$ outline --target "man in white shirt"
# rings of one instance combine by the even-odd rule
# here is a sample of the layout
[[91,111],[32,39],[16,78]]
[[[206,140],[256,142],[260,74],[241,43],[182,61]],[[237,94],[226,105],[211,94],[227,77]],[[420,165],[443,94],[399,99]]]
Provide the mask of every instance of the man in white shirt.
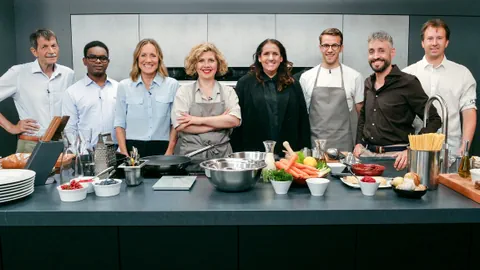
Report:
[[364,81],[360,73],[349,67],[340,63],[340,54],[343,49],[343,33],[338,29],[334,28],[330,28],[323,31],[319,38],[320,43],[319,47],[323,60],[321,64],[303,73],[299,80],[303,90],[306,101],[310,121],[312,145],[316,139],[327,139],[327,148],[334,147],[342,151],[351,151],[353,150],[356,127],[353,127],[352,121],[356,123],[356,118],[363,105],[364,95]]
[[33,55],[37,58],[34,62],[12,66],[0,79],[0,102],[9,97],[13,97],[20,121],[14,125],[0,113],[0,126],[8,132],[12,134],[20,134],[17,146],[17,152],[32,152],[36,144],[40,138],[45,132],[54,116],[60,116],[62,96],[66,88],[73,84],[74,80],[74,72],[70,68],[57,64],[59,48],[56,36],[51,30],[45,29],[39,29],[30,35],[31,51]]
[[80,135],[83,139],[90,137],[92,146],[97,143],[99,134],[111,134],[115,139],[114,124],[114,115],[118,82],[108,77],[106,73],[109,63],[109,49],[105,44],[99,41],[93,41],[85,45],[83,53],[84,53],[83,62],[87,69],[87,74],[81,79],[73,85],[68,88],[63,98],[62,107],[63,115],[69,115],[70,117],[64,131]]
[[[472,142],[476,126],[476,82],[470,71],[464,66],[448,60],[445,55],[445,51],[449,43],[450,31],[447,24],[440,19],[431,19],[424,24],[421,31],[422,46],[425,52],[423,59],[407,67],[403,71],[416,76],[420,81],[424,90],[428,96],[439,95],[445,100],[448,108],[448,143],[451,155],[462,155],[463,153],[466,140]],[[421,121],[418,118],[415,126],[422,125]],[[438,112],[441,112],[439,105],[434,102]],[[464,121],[460,122],[460,112]]]

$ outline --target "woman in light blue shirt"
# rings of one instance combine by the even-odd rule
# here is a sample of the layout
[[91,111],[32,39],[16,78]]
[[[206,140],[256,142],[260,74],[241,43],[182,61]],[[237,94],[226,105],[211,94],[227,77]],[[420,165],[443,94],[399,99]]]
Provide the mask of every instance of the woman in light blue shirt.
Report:
[[175,95],[179,85],[175,79],[168,77],[168,73],[163,61],[163,54],[157,42],[152,39],[143,39],[138,43],[134,52],[134,60],[130,74],[130,78],[123,80],[119,83],[117,94],[115,118],[114,124],[121,153],[127,155],[134,145],[138,149],[141,156],[160,155],[158,154],[172,155],[175,147],[177,135],[175,129],[172,129],[170,115]]

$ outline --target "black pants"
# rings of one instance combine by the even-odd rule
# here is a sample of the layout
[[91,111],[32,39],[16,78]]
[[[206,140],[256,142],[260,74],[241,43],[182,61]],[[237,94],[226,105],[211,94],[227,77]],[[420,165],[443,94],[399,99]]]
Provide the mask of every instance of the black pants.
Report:
[[127,151],[131,151],[133,146],[137,148],[139,153],[140,157],[143,157],[155,155],[164,155],[168,147],[168,141],[148,141],[130,140],[126,140]]

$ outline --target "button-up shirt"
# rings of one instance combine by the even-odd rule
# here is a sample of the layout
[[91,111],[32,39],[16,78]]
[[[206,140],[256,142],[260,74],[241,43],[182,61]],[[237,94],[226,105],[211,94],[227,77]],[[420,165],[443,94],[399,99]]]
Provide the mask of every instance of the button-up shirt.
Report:
[[117,94],[116,108],[114,126],[126,129],[126,139],[133,140],[149,141],[153,140],[168,141],[171,124],[171,114],[172,106],[179,83],[174,78],[157,76],[154,79],[149,90],[145,86],[140,75],[136,82],[129,79],[122,80],[119,84]]
[[[381,146],[400,144],[408,144],[408,134],[414,134],[415,129],[412,125],[416,115],[423,119],[424,110],[428,97],[423,90],[421,85],[416,77],[400,71],[395,64],[390,73],[386,76],[384,85],[380,89],[375,89],[375,73],[365,80],[365,103],[360,112],[357,131],[357,143],[370,144]],[[435,133],[441,126],[441,120],[433,106],[429,113],[429,120],[426,127],[419,132],[423,133]]]
[[[301,75],[299,80],[306,100],[307,110],[309,110],[312,95],[314,87],[341,87],[342,81],[340,66],[332,69],[321,68],[321,64],[316,66]],[[343,76],[345,90],[348,108],[351,112],[355,104],[363,102],[364,96],[364,81],[362,75],[354,69],[342,64]],[[318,76],[317,85],[314,86],[319,67],[320,69]]]
[[[189,112],[191,106],[194,102],[199,103],[217,103],[221,101],[220,88],[219,82],[216,83],[213,89],[211,98],[208,98],[202,94],[197,82],[187,85],[181,86],[178,90],[175,97],[175,101],[173,105],[171,120],[174,128],[177,128],[179,125],[177,119],[182,116],[182,113]],[[225,101],[225,108],[230,110],[229,114],[234,116],[241,120],[241,113],[238,97],[234,89],[230,86],[222,85],[224,101]],[[197,88],[195,91],[195,100],[193,100],[192,90],[195,84]]]
[[44,134],[54,116],[62,116],[62,110],[61,106],[63,93],[68,87],[74,83],[74,72],[69,68],[55,63],[54,71],[50,78],[43,72],[37,60],[36,61],[11,67],[0,79],[0,102],[9,97],[13,97],[20,121],[28,118],[36,120],[40,126],[40,130],[35,134],[30,135],[40,136]]
[[116,101],[118,82],[112,79],[107,77],[105,84],[102,88],[98,85],[85,74],[85,77],[68,88],[63,98],[62,107],[62,111],[63,115],[68,115],[70,118],[65,129],[67,131],[84,131],[91,130],[92,139],[91,143],[94,145],[97,143],[99,134],[111,133],[114,141],[116,141],[116,137],[113,125],[114,123],[114,116]]
[[[461,145],[462,133],[460,119],[460,112],[469,109],[476,109],[476,82],[470,71],[464,66],[448,60],[445,56],[440,65],[434,68],[423,56],[423,59],[407,67],[402,71],[416,76],[420,81],[424,90],[429,97],[438,94],[444,99],[448,108],[448,144],[453,153],[456,153]],[[437,102],[433,103],[439,112],[441,111],[440,107]],[[423,123],[420,120],[417,126],[422,126]]]

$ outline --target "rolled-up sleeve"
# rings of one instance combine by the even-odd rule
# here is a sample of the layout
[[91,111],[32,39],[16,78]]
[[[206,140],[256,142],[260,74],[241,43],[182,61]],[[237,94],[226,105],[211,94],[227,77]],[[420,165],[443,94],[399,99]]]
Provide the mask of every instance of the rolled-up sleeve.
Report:
[[5,74],[0,77],[0,102],[12,96],[16,93],[17,89],[18,68],[12,67]]
[[225,89],[227,93],[226,94],[226,108],[230,110],[229,116],[230,115],[234,116],[240,120],[242,119],[241,116],[241,110],[238,97],[235,91],[232,87],[226,85]]
[[188,85],[184,85],[179,88],[176,92],[175,98],[173,104],[171,116],[171,120],[173,128],[177,128],[179,125],[177,120],[182,114],[183,113],[188,113],[192,101],[191,100],[190,95],[191,97],[192,86]]
[[469,70],[466,70],[464,77],[464,83],[463,88],[464,90],[461,95],[460,100],[460,111],[463,111],[469,109],[477,109],[476,106],[476,82],[474,78]]
[[126,87],[122,82],[118,85],[115,112],[114,127],[120,127],[126,129],[126,116],[127,112],[126,97],[126,91],[125,87]]

